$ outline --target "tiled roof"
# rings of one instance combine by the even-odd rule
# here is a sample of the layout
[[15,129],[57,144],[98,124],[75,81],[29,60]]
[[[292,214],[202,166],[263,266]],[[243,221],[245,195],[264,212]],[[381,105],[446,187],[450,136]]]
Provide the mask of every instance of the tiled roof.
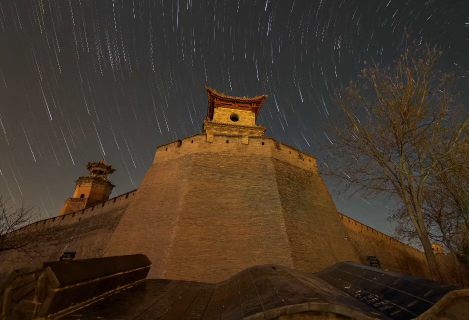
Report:
[[439,308],[435,304],[454,293],[468,290],[453,291],[459,288],[430,281],[385,271],[350,262],[337,264],[317,274],[309,274],[285,267],[272,265],[266,265],[249,268],[218,284],[212,284],[186,281],[155,279],[147,280],[142,284],[112,296],[84,309],[79,310],[63,319],[211,319],[233,320],[238,319],[275,319],[282,315],[301,313],[319,314],[329,319],[355,319],[359,320],[382,319],[412,319],[420,315],[425,319],[429,319],[426,315]]
[[263,101],[268,97],[267,95],[257,96],[253,98],[243,97],[234,97],[228,96],[222,93],[222,94],[218,93],[214,90],[206,86],[206,88],[208,95],[209,100],[212,98],[217,98],[223,100],[235,102],[250,103],[254,103],[262,105]]

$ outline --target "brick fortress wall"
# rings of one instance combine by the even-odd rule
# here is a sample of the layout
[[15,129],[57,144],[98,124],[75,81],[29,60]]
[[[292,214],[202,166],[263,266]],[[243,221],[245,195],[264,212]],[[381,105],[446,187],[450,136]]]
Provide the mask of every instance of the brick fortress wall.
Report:
[[135,196],[137,190],[134,190],[89,208],[69,214],[39,221],[23,228],[17,231],[19,233],[23,232],[27,233],[31,231],[30,227],[40,231],[42,236],[26,249],[28,249],[28,254],[18,251],[13,250],[0,252],[0,281],[12,271],[27,266],[37,265],[45,261],[58,260],[64,251],[76,251],[77,259],[93,258],[102,256],[103,252],[107,245],[109,240],[121,218],[123,213]]
[[358,252],[362,264],[367,264],[366,256],[376,256],[380,262],[381,268],[396,272],[407,274],[417,277],[427,278],[430,279],[430,275],[425,255],[422,251],[409,246],[393,238],[344,215],[339,214],[340,217],[347,230],[349,240],[351,241]]
[[[360,261],[366,265],[366,255],[378,256],[382,268],[419,277],[429,277],[427,264],[423,253],[352,219],[337,213],[329,193],[317,172],[316,159],[293,148],[267,137],[249,138],[249,145],[243,145],[239,136],[216,136],[213,143],[207,143],[205,133],[197,135],[159,147],[152,166],[139,189],[78,212],[37,222],[25,228],[45,228],[53,237],[37,243],[37,255],[29,257],[19,251],[0,252],[0,280],[12,270],[49,260],[57,260],[64,251],[76,251],[78,259],[105,255],[152,252],[153,274],[171,278],[184,277],[204,279],[213,275],[216,279],[226,280],[225,275],[237,272],[249,264],[276,263],[311,272],[317,271],[339,261]],[[115,231],[127,207],[132,213],[126,216],[119,230]],[[113,247],[106,251],[114,234]],[[218,243],[217,249],[210,248],[210,243]],[[154,189],[158,185],[164,189],[156,193]],[[252,253],[251,258],[246,259],[246,252]],[[211,222],[200,226],[202,220]],[[140,240],[132,240],[138,233]],[[228,181],[229,189],[223,189]],[[127,240],[119,241],[120,236]],[[224,228],[232,233],[223,232]],[[208,261],[211,267],[206,268]]]
[[246,268],[262,264],[278,264],[292,267],[302,271],[314,272],[340,261],[359,261],[354,249],[346,239],[346,232],[322,179],[318,174],[315,158],[267,137],[250,137],[248,144],[244,144],[241,136],[217,135],[208,143],[206,134],[198,134],[187,138],[158,147],[154,162],[142,182],[135,199],[130,205],[115,232],[106,251],[107,256],[120,254],[145,253],[154,263],[148,277],[211,282],[222,281]]

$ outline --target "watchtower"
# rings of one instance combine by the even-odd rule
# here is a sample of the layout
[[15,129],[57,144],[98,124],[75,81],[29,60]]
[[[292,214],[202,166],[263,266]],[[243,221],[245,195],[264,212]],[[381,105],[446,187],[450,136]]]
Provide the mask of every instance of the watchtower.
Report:
[[108,175],[116,171],[111,165],[107,164],[103,160],[99,162],[88,162],[87,168],[89,171],[89,175],[85,177],[80,177],[76,182],[76,188],[73,197],[66,201],[61,211],[60,215],[62,215],[78,211],[104,201],[108,200],[114,186],[108,179]]
[[204,122],[203,132],[207,134],[207,142],[213,142],[214,135],[243,135],[242,144],[248,144],[248,136],[254,136],[261,137],[265,135],[266,127],[260,125],[256,125],[256,121],[262,106],[267,95],[251,98],[232,97],[217,93],[216,91],[206,87],[208,98],[208,108],[207,117]]
[[152,165],[146,174],[134,198],[125,211],[106,248],[104,256],[110,256],[143,253],[152,261],[159,261],[150,269],[149,278],[186,280],[215,283],[226,279],[246,268],[263,264],[276,264],[307,272],[316,272],[341,261],[359,261],[355,249],[347,239],[347,233],[324,182],[318,173],[316,159],[312,156],[264,136],[266,128],[255,123],[266,96],[252,98],[224,96],[206,87],[208,98],[208,112],[201,133],[159,146]]

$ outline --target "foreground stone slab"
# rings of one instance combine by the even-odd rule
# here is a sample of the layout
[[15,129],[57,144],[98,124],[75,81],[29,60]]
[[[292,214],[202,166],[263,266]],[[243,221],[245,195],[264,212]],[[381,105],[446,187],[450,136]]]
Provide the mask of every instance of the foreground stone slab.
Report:
[[108,296],[135,285],[145,279],[149,271],[151,263],[145,255],[130,255],[124,256],[68,261],[60,261],[46,262],[35,268],[25,268],[12,272],[0,288],[1,310],[2,319],[53,319],[58,318],[77,309],[82,308]]

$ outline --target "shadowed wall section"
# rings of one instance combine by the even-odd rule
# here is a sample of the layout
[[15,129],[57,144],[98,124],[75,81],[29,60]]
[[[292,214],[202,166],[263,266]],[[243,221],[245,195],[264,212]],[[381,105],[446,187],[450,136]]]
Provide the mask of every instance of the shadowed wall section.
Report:
[[51,261],[58,260],[64,251],[76,251],[76,259],[81,259],[101,257],[111,237],[125,210],[136,194],[136,191],[132,191],[92,207],[77,212],[40,221],[32,224],[20,230],[28,234],[28,228],[35,228],[39,230],[41,235],[38,239],[25,248],[27,254],[23,252],[15,250],[0,252],[0,282],[13,270],[25,267],[38,265],[45,261]]
[[415,277],[431,278],[426,258],[424,253],[378,231],[344,215],[339,215],[342,221],[347,230],[349,240],[351,241],[358,252],[362,264],[367,264],[366,256],[376,256],[379,260],[382,269],[386,269],[392,271],[411,275]]
[[274,159],[275,174],[287,232],[290,244],[294,268],[304,272],[316,272],[341,261],[358,261],[355,249],[346,239],[346,231],[340,219],[337,218],[337,211],[330,195],[322,179],[317,173],[302,169],[280,160]]

